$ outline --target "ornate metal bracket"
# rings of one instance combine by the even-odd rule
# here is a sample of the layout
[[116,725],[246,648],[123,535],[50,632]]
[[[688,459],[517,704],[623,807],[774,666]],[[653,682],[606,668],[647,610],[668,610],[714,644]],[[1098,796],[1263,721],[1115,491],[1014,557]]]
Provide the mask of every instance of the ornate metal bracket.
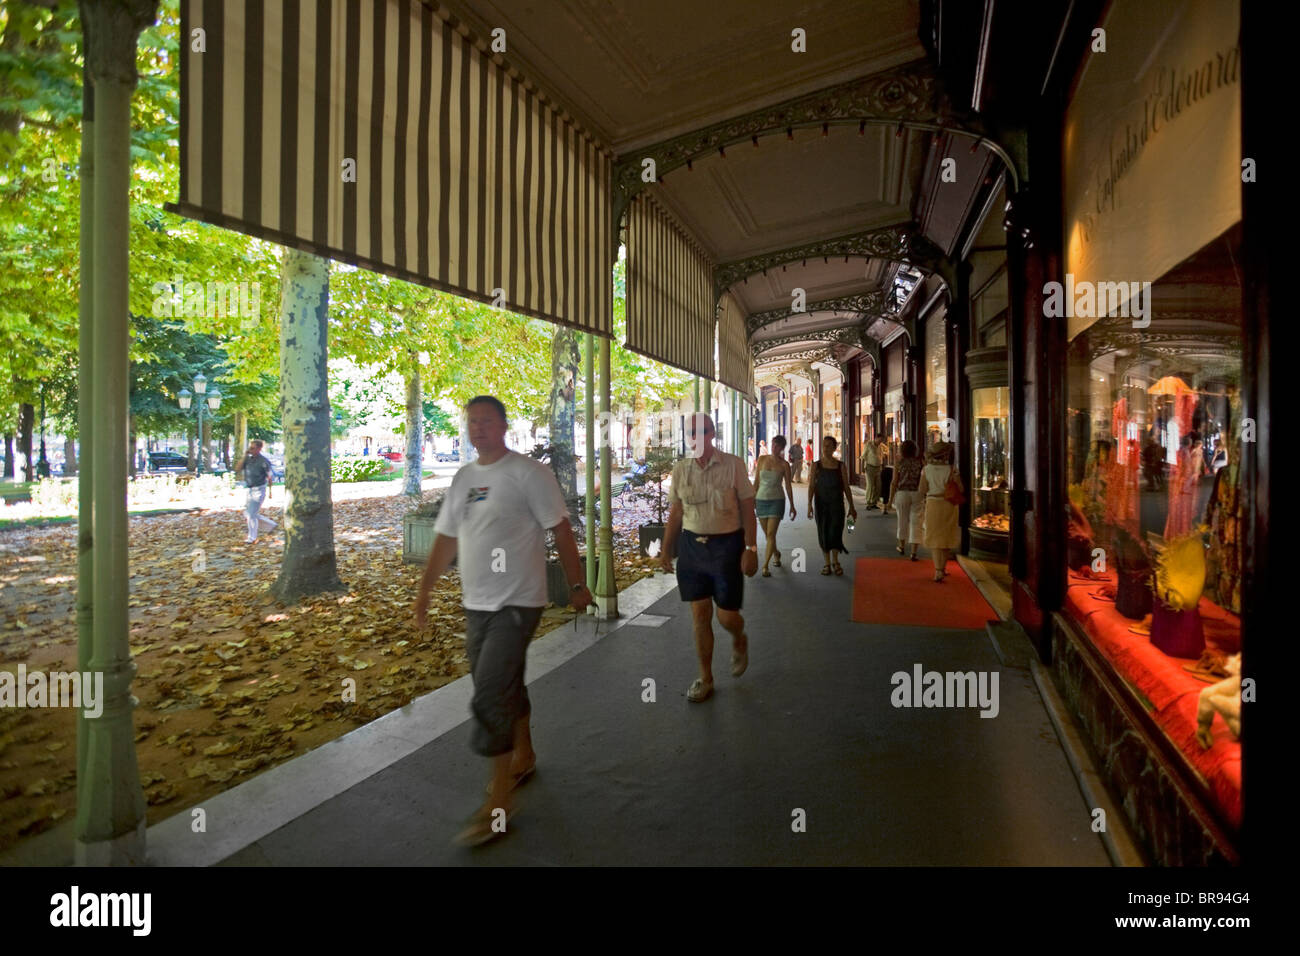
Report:
[[893,313],[888,307],[885,293],[880,290],[866,293],[823,300],[808,304],[805,310],[797,312],[787,307],[756,313],[746,318],[746,335],[750,338],[764,327],[778,321],[798,315],[806,315],[818,312],[840,312],[855,313],[861,318],[892,317]]
[[861,342],[864,337],[863,329],[860,323],[833,328],[794,334],[774,339],[751,343],[751,353],[757,361],[758,356],[794,342],[807,341],[822,341],[830,343],[839,343],[853,347],[861,347]]
[[739,281],[768,269],[806,259],[853,256],[919,263],[911,253],[914,247],[928,255],[933,246],[918,233],[915,224],[909,222],[874,230],[835,237],[719,264],[714,269],[714,285],[721,293]]

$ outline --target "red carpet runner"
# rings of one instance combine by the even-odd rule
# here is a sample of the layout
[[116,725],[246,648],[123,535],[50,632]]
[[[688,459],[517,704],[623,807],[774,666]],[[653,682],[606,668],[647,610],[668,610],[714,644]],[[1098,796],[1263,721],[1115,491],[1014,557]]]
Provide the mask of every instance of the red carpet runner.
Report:
[[983,629],[987,621],[997,619],[997,615],[955,560],[948,563],[948,577],[941,583],[933,583],[934,564],[926,558],[913,562],[904,558],[858,558],[855,565],[852,617],[854,622],[885,624],[920,625],[941,628]]

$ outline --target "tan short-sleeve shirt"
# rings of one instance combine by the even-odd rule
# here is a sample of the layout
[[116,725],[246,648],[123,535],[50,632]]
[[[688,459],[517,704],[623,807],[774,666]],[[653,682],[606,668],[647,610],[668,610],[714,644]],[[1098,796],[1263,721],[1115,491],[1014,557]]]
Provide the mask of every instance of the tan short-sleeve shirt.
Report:
[[674,466],[668,504],[680,501],[683,506],[683,529],[699,535],[724,534],[742,529],[740,502],[755,498],[755,491],[740,457],[715,450],[706,466],[701,467],[701,459],[688,457],[678,461]]

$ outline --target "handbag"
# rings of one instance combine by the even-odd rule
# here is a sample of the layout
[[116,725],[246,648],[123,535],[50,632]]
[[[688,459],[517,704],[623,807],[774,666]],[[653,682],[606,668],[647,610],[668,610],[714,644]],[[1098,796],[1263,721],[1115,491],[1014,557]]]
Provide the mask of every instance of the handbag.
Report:
[[945,501],[954,506],[960,506],[966,502],[967,498],[960,484],[957,479],[957,472],[954,466],[950,471],[950,475],[945,486],[943,496]]

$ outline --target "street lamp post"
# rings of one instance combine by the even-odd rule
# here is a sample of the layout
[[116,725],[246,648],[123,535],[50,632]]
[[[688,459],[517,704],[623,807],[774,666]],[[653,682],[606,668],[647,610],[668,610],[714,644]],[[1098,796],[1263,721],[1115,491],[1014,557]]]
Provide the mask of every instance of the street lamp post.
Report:
[[201,398],[196,405],[197,413],[197,435],[200,448],[196,465],[196,474],[201,474],[207,451],[207,447],[203,440],[202,427],[205,403],[212,413],[219,409],[222,395],[215,385],[211,392],[207,392],[207,378],[200,374],[193,379],[194,390],[193,395],[188,389],[182,388],[178,396],[179,407],[186,412],[190,409],[195,394]]

